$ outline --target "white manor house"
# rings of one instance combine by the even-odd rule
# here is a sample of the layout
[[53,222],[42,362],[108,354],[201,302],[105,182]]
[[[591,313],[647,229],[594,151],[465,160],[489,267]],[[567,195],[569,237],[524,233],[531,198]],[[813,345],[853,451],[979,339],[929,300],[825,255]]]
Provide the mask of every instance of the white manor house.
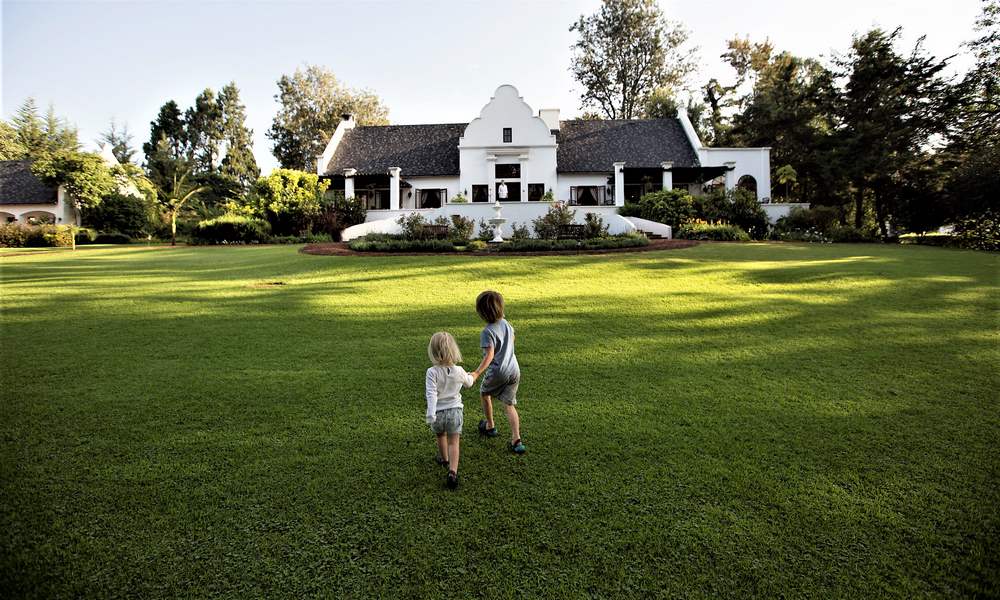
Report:
[[501,85],[477,117],[468,123],[412,125],[357,126],[352,116],[345,114],[316,165],[318,174],[331,180],[331,190],[343,190],[346,197],[363,198],[368,208],[367,222],[344,231],[345,240],[372,232],[398,232],[397,217],[418,211],[430,219],[455,213],[478,220],[495,216],[492,203],[500,199],[507,224],[527,224],[550,207],[543,198],[550,191],[554,200],[578,206],[577,217],[581,222],[586,212],[600,213],[614,234],[638,229],[669,236],[667,226],[617,215],[617,207],[648,192],[663,189],[685,189],[700,195],[708,186],[742,187],[755,193],[772,220],[788,213],[789,205],[770,204],[769,148],[705,148],[683,110],[674,119],[618,120],[559,120],[559,109],[542,109],[536,114],[512,85]]

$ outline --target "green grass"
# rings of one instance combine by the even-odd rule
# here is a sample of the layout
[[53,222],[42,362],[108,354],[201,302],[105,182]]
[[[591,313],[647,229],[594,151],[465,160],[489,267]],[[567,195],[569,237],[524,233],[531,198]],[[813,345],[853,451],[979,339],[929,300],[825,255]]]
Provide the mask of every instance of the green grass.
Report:
[[[0,257],[2,284],[0,399],[2,596],[109,596],[365,597],[378,596],[595,597],[678,596],[895,597],[995,595],[1000,591],[1000,420],[997,403],[1000,386],[1000,256],[955,250],[869,245],[707,244],[684,250],[617,255],[552,257],[320,257],[297,254],[297,247],[96,248]],[[472,306],[476,294],[486,287],[505,293],[523,374],[519,401],[528,455],[510,456],[503,437],[485,441],[472,433],[480,412],[474,392],[467,394],[461,489],[447,492],[422,415],[427,339],[437,329],[455,333],[473,368],[480,325]]]

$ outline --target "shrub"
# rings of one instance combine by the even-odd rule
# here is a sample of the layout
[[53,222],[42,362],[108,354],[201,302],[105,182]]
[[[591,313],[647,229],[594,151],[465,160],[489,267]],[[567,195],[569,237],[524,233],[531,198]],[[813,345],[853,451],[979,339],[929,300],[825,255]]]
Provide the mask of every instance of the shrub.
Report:
[[683,225],[676,230],[675,237],[683,239],[700,240],[727,241],[746,241],[750,240],[750,236],[741,228],[735,225],[721,224],[695,223],[689,223]]
[[132,238],[124,233],[114,232],[102,232],[97,235],[93,243],[102,244],[128,244],[132,242]]
[[740,228],[754,239],[762,239],[766,237],[769,227],[769,223],[765,212],[754,194],[746,190],[740,189],[735,189],[726,194],[729,202],[729,215],[727,221]]
[[641,218],[666,224],[676,229],[681,224],[694,217],[694,200],[690,194],[683,190],[663,190],[643,195],[637,203],[628,203],[619,209],[619,214]]
[[153,232],[155,225],[156,214],[151,202],[144,198],[116,193],[105,198],[97,205],[83,209],[82,214],[83,222],[96,230],[103,231],[119,232],[132,237],[142,237]]
[[838,225],[840,218],[840,210],[834,207],[822,206],[816,206],[809,209],[794,207],[788,215],[778,220],[775,225],[775,229],[784,232],[799,230],[804,231],[813,230],[828,234]]
[[374,252],[455,252],[455,246],[451,240],[402,240],[370,241],[366,239],[358,239],[350,241],[349,246],[352,250],[363,252],[367,251]]
[[531,231],[526,224],[515,223],[511,225],[511,239],[515,240],[519,240],[528,239],[531,237]]
[[648,245],[649,241],[645,236],[637,235],[625,235],[603,238],[597,238],[585,240],[532,239],[520,240],[514,240],[501,244],[498,248],[500,252],[562,251],[572,251],[639,247]]
[[554,202],[555,198],[552,189],[548,189],[543,195],[540,200],[544,202]]
[[270,229],[268,222],[261,219],[231,214],[199,222],[195,228],[192,239],[193,243],[208,244],[237,243],[257,243],[267,240]]
[[468,251],[483,251],[487,249],[489,245],[485,242],[480,240],[472,240],[467,244],[466,249]]
[[450,216],[451,220],[449,233],[452,240],[467,240],[471,239],[475,223],[473,219],[464,217],[460,215],[455,214]]
[[76,228],[75,243],[79,245],[95,243],[98,233],[92,229],[84,227]]
[[484,219],[479,220],[477,238],[479,240],[488,242],[494,238],[495,234],[493,225]]
[[878,238],[866,232],[849,225],[842,225],[836,224],[828,231],[827,236],[830,241],[837,243],[865,243],[878,241]]
[[25,246],[29,236],[27,227],[14,223],[0,224],[0,247],[11,248],[19,248]]
[[959,247],[978,250],[996,251],[1000,250],[1000,215],[992,211],[988,210],[978,216],[961,220],[956,224],[954,232],[954,241]]
[[536,236],[540,239],[554,239],[558,237],[559,232],[562,227],[573,223],[575,218],[575,210],[572,210],[567,204],[560,202],[554,202],[549,208],[545,215],[540,216],[532,221],[533,226]]
[[423,215],[416,213],[411,213],[398,216],[396,222],[400,225],[404,239],[411,240],[424,239],[424,226],[428,224]]
[[600,238],[608,236],[608,227],[604,222],[603,218],[598,213],[586,213],[585,218],[585,224],[587,228],[585,235],[586,239]]
[[721,193],[708,193],[701,196],[693,198],[693,202],[694,218],[709,222],[729,221],[730,217],[730,209],[729,202],[725,194]]
[[468,202],[467,197],[463,193],[459,193],[453,197],[450,201],[452,203],[458,203],[463,204]]

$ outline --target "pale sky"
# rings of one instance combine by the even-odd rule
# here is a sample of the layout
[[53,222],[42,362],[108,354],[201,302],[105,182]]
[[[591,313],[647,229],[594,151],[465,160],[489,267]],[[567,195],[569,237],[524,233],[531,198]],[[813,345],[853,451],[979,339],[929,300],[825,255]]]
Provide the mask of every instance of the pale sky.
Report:
[[[2,114],[5,119],[30,95],[44,108],[52,102],[57,112],[79,127],[81,140],[89,149],[112,117],[129,125],[136,148],[149,138],[149,123],[166,100],[173,99],[185,109],[205,86],[218,90],[231,79],[240,87],[254,136],[256,157],[265,173],[276,165],[265,134],[276,111],[276,79],[307,63],[327,66],[348,86],[369,88],[383,99],[395,124],[466,122],[475,117],[500,83],[514,84],[533,109],[558,107],[564,119],[580,114],[579,91],[568,71],[574,35],[567,28],[582,14],[594,13],[600,0],[522,1],[247,1],[92,1],[2,0]],[[702,66],[691,83],[702,84],[711,77],[730,78],[731,74],[718,57],[734,35],[771,40],[777,49],[803,56],[827,57],[846,50],[853,34],[877,25],[889,30],[902,25],[908,50],[919,35],[927,35],[926,50],[940,58],[961,51],[960,45],[973,37],[972,26],[980,10],[980,0],[844,0],[821,2],[802,0],[714,0],[710,2],[660,0],[665,13],[688,27]],[[970,61],[963,55],[954,64],[963,71]]]

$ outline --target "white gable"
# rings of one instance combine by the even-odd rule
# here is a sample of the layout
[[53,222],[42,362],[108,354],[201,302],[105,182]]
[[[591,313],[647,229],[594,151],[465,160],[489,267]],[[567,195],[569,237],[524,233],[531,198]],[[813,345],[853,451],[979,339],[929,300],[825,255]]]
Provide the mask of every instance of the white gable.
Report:
[[[480,115],[468,125],[459,144],[459,148],[488,147],[504,147],[553,146],[557,142],[543,119],[534,114],[533,110],[521,97],[517,89],[511,85],[501,85],[495,92],[489,103],[481,110]],[[511,129],[511,142],[504,142],[503,133],[505,128]]]

